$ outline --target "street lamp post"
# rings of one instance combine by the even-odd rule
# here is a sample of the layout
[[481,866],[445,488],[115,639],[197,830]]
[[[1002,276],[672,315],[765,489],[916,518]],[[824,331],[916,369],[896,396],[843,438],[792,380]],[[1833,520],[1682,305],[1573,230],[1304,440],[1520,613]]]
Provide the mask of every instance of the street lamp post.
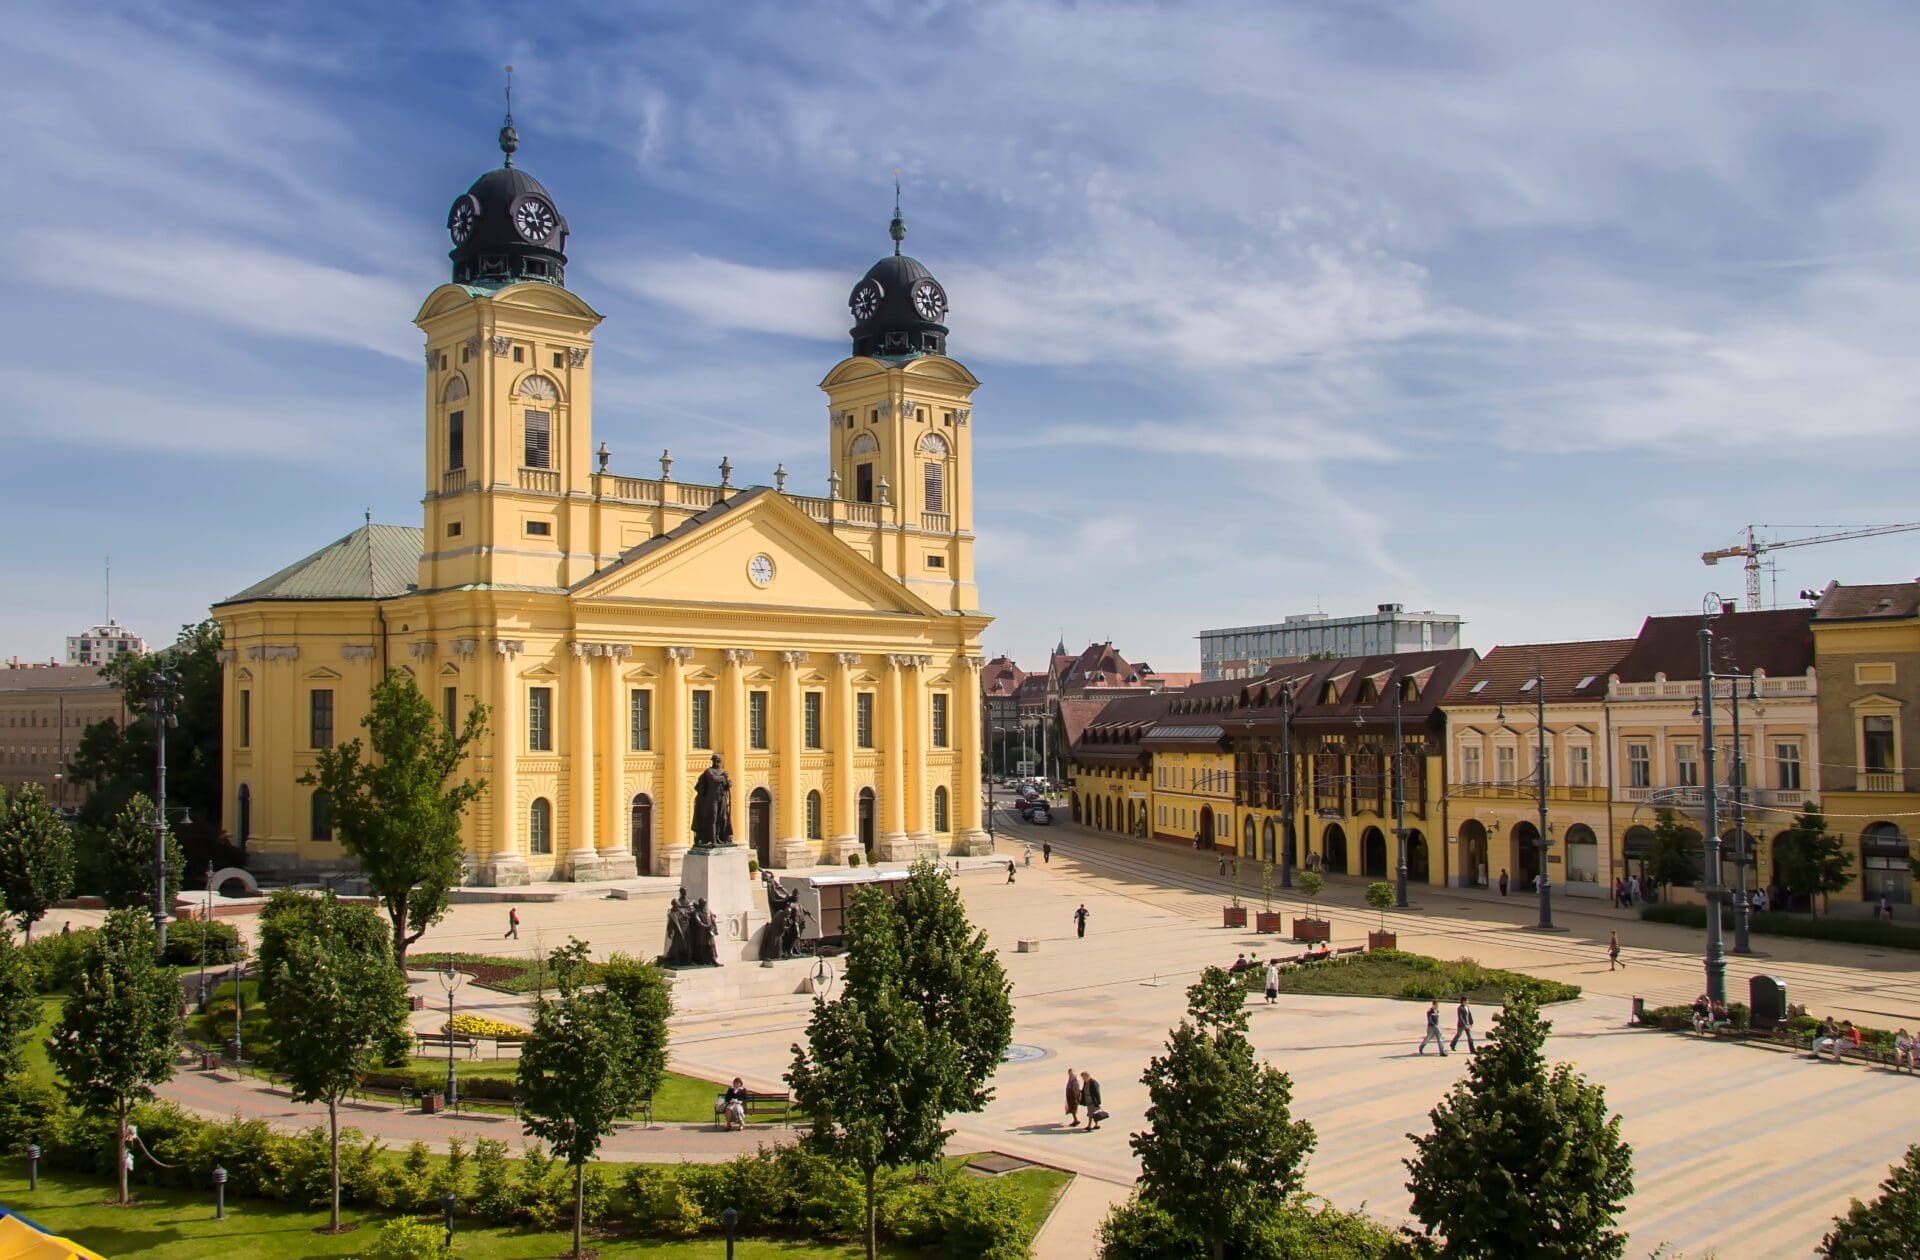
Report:
[[1282,681],[1281,688],[1282,805],[1284,813],[1281,858],[1281,883],[1283,888],[1292,888],[1292,853],[1295,841],[1294,798],[1293,791],[1294,779],[1290,745],[1290,734],[1294,713],[1294,692],[1290,681]]
[[455,1060],[453,1051],[454,1035],[454,1006],[455,994],[465,979],[465,974],[455,970],[450,952],[444,972],[437,973],[437,979],[447,996],[448,1006],[446,1099],[448,1109],[452,1111],[457,1101]]
[[1724,1004],[1726,996],[1725,980],[1726,962],[1721,922],[1721,900],[1720,841],[1718,835],[1718,806],[1715,777],[1714,715],[1711,700],[1712,650],[1712,618],[1721,605],[1717,594],[1709,594],[1703,608],[1703,620],[1699,631],[1701,684],[1703,689],[1702,719],[1705,767],[1704,788],[1705,823],[1704,832],[1705,869],[1702,892],[1707,901],[1705,958],[1704,964],[1708,999]]
[[[1541,931],[1557,931],[1552,920],[1551,897],[1549,823],[1549,766],[1545,738],[1545,717],[1544,706],[1545,680],[1536,660],[1530,682],[1536,696],[1537,744],[1536,772],[1537,791],[1539,861],[1538,882],[1539,918],[1533,929]],[[1496,718],[1506,722],[1503,705]]]
[[[1734,917],[1735,939],[1732,952],[1741,955],[1750,954],[1750,908],[1746,886],[1747,838],[1744,829],[1744,805],[1743,796],[1745,763],[1741,750],[1740,720],[1741,700],[1759,701],[1757,682],[1752,675],[1707,673],[1702,680],[1702,698],[1696,707],[1696,716],[1703,716],[1717,698],[1717,681],[1728,680],[1732,723],[1732,746],[1729,770],[1733,840],[1735,855]],[[1747,684],[1747,694],[1742,697],[1739,684],[1744,680]],[[1706,741],[1711,741],[1711,726],[1706,726]]]
[[440,1200],[444,1215],[445,1251],[451,1257],[453,1249],[454,1215],[457,1200],[453,1190],[444,1191]]
[[1396,843],[1397,847],[1396,908],[1407,909],[1407,875],[1406,830],[1404,826],[1404,791],[1402,749],[1402,711],[1403,689],[1397,678],[1394,682],[1393,773],[1393,788]]
[[160,958],[164,961],[167,935],[166,885],[166,732],[175,722],[174,678],[164,663],[154,670],[149,705],[155,726],[157,751],[156,764],[155,856],[153,916]]

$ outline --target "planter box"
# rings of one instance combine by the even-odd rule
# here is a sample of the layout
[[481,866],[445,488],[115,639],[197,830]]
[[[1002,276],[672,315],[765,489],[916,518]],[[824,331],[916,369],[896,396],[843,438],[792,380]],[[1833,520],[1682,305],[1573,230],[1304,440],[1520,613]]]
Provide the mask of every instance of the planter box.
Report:
[[1036,938],[1022,938],[1017,941],[1017,953],[1035,953],[1040,951],[1040,941]]
[[1378,950],[1391,950],[1397,948],[1397,937],[1395,933],[1383,931],[1368,932],[1368,947],[1369,951]]
[[420,994],[409,994],[409,1009],[412,1011],[420,1011],[424,1009],[424,996]]
[[438,1093],[428,1093],[421,1096],[421,1111],[426,1114],[440,1114],[444,1108],[444,1097]]
[[1223,926],[1230,928],[1243,928],[1247,925],[1248,913],[1247,908],[1243,906],[1229,906],[1223,908]]
[[1263,911],[1256,914],[1256,928],[1259,933],[1268,934],[1276,934],[1281,931],[1282,923],[1282,917],[1279,912]]
[[217,1070],[223,1066],[222,1056],[215,1052],[203,1052],[201,1059],[201,1068],[205,1071]]
[[1292,922],[1292,939],[1297,942],[1310,943],[1323,943],[1330,942],[1331,922],[1323,919],[1295,918]]

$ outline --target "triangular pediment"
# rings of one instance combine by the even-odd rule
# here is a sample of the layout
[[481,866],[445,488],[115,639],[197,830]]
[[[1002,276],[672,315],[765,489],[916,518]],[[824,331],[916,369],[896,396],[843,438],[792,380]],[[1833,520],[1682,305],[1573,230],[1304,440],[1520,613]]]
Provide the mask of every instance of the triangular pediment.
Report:
[[327,667],[320,667],[303,675],[303,679],[307,681],[336,681],[342,678],[340,674]]
[[834,536],[776,491],[759,488],[744,492],[625,552],[616,564],[574,587],[573,596],[580,602],[637,601],[721,605],[750,609],[939,617],[943,614]]

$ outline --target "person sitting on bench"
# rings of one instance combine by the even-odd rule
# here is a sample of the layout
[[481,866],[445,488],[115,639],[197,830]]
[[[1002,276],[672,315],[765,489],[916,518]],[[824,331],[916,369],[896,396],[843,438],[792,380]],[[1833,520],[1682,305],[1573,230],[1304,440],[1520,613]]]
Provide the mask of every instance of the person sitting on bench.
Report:
[[1905,1027],[1901,1027],[1896,1033],[1894,1040],[1894,1055],[1893,1066],[1895,1070],[1912,1070],[1917,1066],[1916,1059],[1920,1057],[1920,1040],[1909,1034]]
[[1830,1050],[1835,1063],[1840,1062],[1843,1051],[1850,1045],[1859,1045],[1859,1038],[1850,1021],[1846,1021],[1837,1029],[1829,1016],[1822,1024],[1819,1035],[1813,1043],[1813,1057],[1817,1059],[1823,1051]]
[[746,1125],[745,1105],[747,1098],[747,1091],[741,1078],[735,1077],[732,1083],[716,1101],[715,1109],[716,1121],[724,1123],[729,1130],[737,1128],[744,1129]]

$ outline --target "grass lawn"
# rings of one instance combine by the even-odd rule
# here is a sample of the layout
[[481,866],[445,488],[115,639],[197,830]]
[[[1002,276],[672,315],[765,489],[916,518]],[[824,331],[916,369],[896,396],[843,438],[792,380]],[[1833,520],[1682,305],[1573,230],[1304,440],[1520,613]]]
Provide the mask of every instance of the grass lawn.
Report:
[[25,1062],[28,1072],[34,1079],[46,1084],[55,1083],[56,1077],[45,1044],[60,1016],[65,999],[64,995],[39,998],[41,1007],[40,1016],[25,1047]]
[[[1580,987],[1483,966],[1469,959],[1446,961],[1397,950],[1381,950],[1280,969],[1279,986],[1282,993],[1371,996],[1420,1000],[1451,1000],[1464,992],[1474,1003],[1500,1004],[1510,989],[1521,987],[1533,989],[1543,1002],[1567,1001],[1579,996]],[[1242,973],[1251,993],[1264,993],[1264,964]]]
[[[329,1238],[313,1231],[325,1222],[325,1213],[247,1199],[228,1202],[226,1221],[214,1222],[211,1195],[137,1186],[138,1203],[123,1209],[111,1204],[112,1186],[62,1173],[42,1174],[38,1191],[28,1192],[24,1176],[0,1174],[0,1201],[54,1232],[111,1257],[139,1255],[147,1260],[195,1260],[212,1255],[244,1255],[250,1258],[352,1257],[371,1242],[384,1216],[345,1210],[342,1219],[362,1226],[349,1234]],[[537,1232],[487,1227],[465,1219],[456,1222],[456,1255],[477,1260],[543,1260],[563,1254],[570,1243],[569,1231]],[[605,1258],[645,1257],[649,1260],[711,1260],[725,1249],[718,1238],[671,1241],[600,1238],[587,1244]],[[846,1260],[864,1255],[860,1245],[744,1239],[736,1244],[738,1260]],[[1070,1178],[1051,1170],[1032,1170],[1009,1175],[1021,1193],[1030,1230],[1036,1230]],[[925,1254],[883,1246],[880,1254],[900,1260]]]

